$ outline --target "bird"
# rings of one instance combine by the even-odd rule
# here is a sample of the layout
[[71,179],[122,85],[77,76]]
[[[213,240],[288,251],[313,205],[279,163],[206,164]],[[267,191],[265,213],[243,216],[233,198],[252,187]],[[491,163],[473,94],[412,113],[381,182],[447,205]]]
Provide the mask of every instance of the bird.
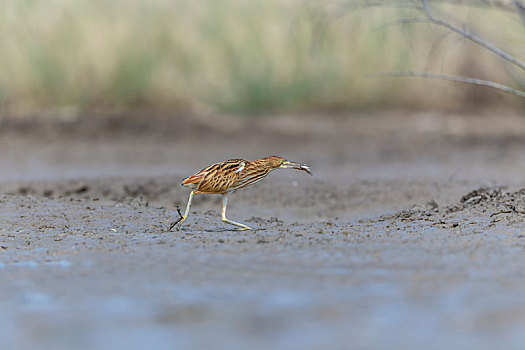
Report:
[[177,207],[180,218],[170,225],[169,232],[178,224],[177,230],[179,230],[188,216],[193,196],[197,194],[222,194],[222,205],[221,209],[222,221],[238,227],[238,230],[250,230],[250,226],[227,219],[226,212],[229,194],[241,188],[249,186],[262,180],[272,171],[279,168],[290,168],[304,171],[310,175],[313,175],[309,165],[291,161],[279,156],[271,156],[252,161],[241,159],[231,159],[226,161],[213,164],[205,168],[193,175],[184,178],[181,185],[193,189],[190,193],[186,208],[183,216]]

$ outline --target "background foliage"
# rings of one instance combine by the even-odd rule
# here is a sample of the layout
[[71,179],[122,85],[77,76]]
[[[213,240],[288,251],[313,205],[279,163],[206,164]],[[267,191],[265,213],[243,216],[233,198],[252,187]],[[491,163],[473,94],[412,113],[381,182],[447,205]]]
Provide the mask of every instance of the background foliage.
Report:
[[[366,73],[413,69],[486,78],[522,88],[525,84],[511,68],[497,58],[459,37],[429,24],[388,24],[399,19],[416,17],[416,11],[396,6],[356,6],[357,2],[343,2],[267,0],[130,0],[126,1],[110,0],[0,0],[0,108],[3,113],[28,113],[41,109],[68,107],[77,110],[107,110],[143,107],[174,111],[202,109],[251,115],[270,112],[404,108],[467,108],[483,105],[523,108],[523,100],[481,88],[413,78],[368,79]],[[525,30],[517,14],[497,7],[440,3],[435,5],[444,17],[454,21],[469,23],[472,29],[518,57],[525,57]]]

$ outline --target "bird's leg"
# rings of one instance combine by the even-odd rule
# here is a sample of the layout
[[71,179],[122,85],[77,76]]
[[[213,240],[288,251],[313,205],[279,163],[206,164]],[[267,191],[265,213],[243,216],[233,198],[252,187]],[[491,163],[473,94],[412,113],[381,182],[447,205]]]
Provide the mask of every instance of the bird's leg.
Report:
[[248,226],[234,221],[232,221],[226,218],[226,211],[228,199],[228,193],[227,193],[223,195],[222,200],[222,221],[226,223],[240,227],[241,228],[237,230],[247,230],[252,229]]
[[[170,232],[173,228],[175,226],[178,224],[177,230],[181,230],[180,229],[183,223],[186,219],[188,215],[192,200],[192,199],[194,195],[194,191],[193,190],[190,194],[189,198],[184,215],[181,216],[178,220],[171,224],[171,225],[169,229]],[[178,208],[177,209],[180,216],[180,212]]]

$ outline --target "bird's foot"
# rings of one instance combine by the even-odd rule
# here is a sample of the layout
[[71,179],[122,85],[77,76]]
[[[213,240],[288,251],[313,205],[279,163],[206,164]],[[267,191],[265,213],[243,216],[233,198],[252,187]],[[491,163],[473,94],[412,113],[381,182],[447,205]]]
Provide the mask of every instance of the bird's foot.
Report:
[[234,230],[239,231],[252,230],[252,228],[248,226],[244,225],[243,226],[236,229]]
[[180,210],[178,206],[177,208],[177,211],[180,217],[176,221],[171,224],[168,230],[168,231],[172,231],[172,230],[177,224],[176,230],[179,231],[183,223],[187,217],[187,215],[182,215]]
[[248,226],[234,221],[228,220],[227,218],[223,217],[222,221],[229,224],[239,227],[235,230],[238,231],[250,230],[253,229]]

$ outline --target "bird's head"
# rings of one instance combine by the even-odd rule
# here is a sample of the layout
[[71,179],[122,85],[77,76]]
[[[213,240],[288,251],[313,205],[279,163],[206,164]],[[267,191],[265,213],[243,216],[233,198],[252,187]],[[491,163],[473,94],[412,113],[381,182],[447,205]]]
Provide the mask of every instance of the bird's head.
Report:
[[312,175],[312,173],[309,165],[301,163],[290,161],[282,157],[278,156],[272,156],[266,158],[272,168],[290,168],[304,171],[311,175]]

